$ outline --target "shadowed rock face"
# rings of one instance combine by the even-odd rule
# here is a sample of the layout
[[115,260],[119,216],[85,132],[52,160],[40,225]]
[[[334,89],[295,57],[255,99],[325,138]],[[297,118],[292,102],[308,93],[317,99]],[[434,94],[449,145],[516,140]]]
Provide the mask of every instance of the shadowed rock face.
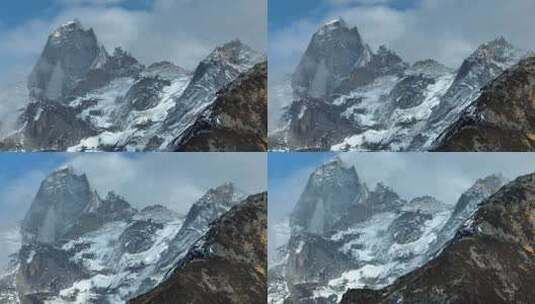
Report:
[[29,79],[28,88],[33,96],[39,98],[44,98],[52,100],[58,100],[69,94],[76,84],[77,80],[86,76],[98,57],[101,57],[103,61],[107,56],[105,50],[100,48],[96,36],[92,29],[86,30],[82,27],[79,21],[75,20],[64,24],[49,36],[47,44],[38,62],[32,72]]
[[518,178],[504,187],[485,201],[469,223],[459,230],[455,238],[437,257],[418,269],[400,278],[392,285],[381,290],[359,289],[348,290],[340,303],[345,304],[428,303],[532,303],[535,299],[535,290],[533,289],[535,268],[535,173]]
[[210,107],[207,116],[201,116],[179,141],[174,144],[176,151],[266,151],[267,145],[267,62],[255,66],[224,89],[219,92],[216,100]]
[[28,80],[29,101],[12,132],[5,132],[0,143],[0,150],[19,151],[148,151],[174,151],[183,146],[185,151],[263,151],[267,149],[267,107],[266,84],[267,75],[264,55],[255,51],[238,40],[232,41],[217,48],[201,61],[193,73],[168,62],[158,62],[146,67],[125,51],[117,47],[111,55],[99,43],[92,29],[84,29],[79,21],[71,21],[61,26],[50,35],[46,45]]
[[371,52],[368,46],[363,43],[357,28],[350,29],[342,19],[338,19],[324,25],[319,31],[315,33],[293,76],[292,85],[297,93],[314,97],[321,97],[328,96],[340,84],[341,80],[349,75],[354,67],[364,65],[370,60]]
[[[389,285],[402,276],[420,267],[432,259],[454,239],[456,231],[473,216],[480,203],[499,190],[504,182],[500,176],[492,175],[481,179],[461,195],[455,207],[440,201],[431,196],[421,196],[406,201],[392,189],[380,182],[372,191],[359,181],[354,168],[348,168],[335,159],[313,172],[293,215],[300,214],[300,217],[291,219],[288,227],[275,232],[279,235],[289,237],[288,242],[277,249],[278,253],[271,256],[269,274],[269,302],[274,303],[297,304],[333,304],[339,302],[349,287],[364,286],[378,289]],[[329,210],[322,213],[323,224],[329,223],[330,229],[319,230],[321,221],[315,217],[316,209],[322,205]],[[349,193],[353,200],[344,197]]]
[[[288,83],[273,85],[279,99],[286,98],[291,101],[282,110],[279,127],[270,131],[270,146],[271,150],[370,151],[425,151],[434,149],[437,140],[445,130],[457,121],[462,114],[480,95],[480,90],[527,55],[524,51],[518,50],[502,37],[481,45],[466,59],[458,70],[450,69],[432,60],[424,60],[410,66],[393,51],[383,46],[374,52],[363,42],[356,28],[351,29],[340,19],[324,25],[315,33],[293,76],[291,90]],[[505,138],[516,138],[503,140],[511,142],[524,141],[525,134],[520,141],[514,133],[508,132],[508,126],[501,126]],[[489,130],[491,137],[500,138],[497,130]]]
[[67,235],[72,228],[76,225],[77,220],[91,200],[93,199],[93,193],[90,188],[86,175],[79,175],[75,174],[72,168],[62,168],[54,173],[43,181],[39,190],[22,224],[22,231],[24,238],[27,242],[54,243]]
[[160,304],[183,303],[193,304],[210,303],[218,304],[259,303],[267,303],[267,251],[267,194],[263,193],[248,197],[243,203],[235,207],[212,224],[210,229],[207,233],[188,254],[187,257],[166,281],[148,293],[129,302],[136,304],[156,303]]
[[448,128],[442,136],[438,139],[434,149],[438,151],[531,151],[535,149],[535,107],[535,57],[531,57],[520,62],[515,66],[504,73],[482,90],[482,94],[462,115],[455,123]]
[[320,235],[329,233],[335,226],[338,220],[342,217],[367,194],[367,190],[360,180],[354,167],[346,168],[340,159],[336,159],[318,168],[310,177],[308,183],[291,215],[291,226],[299,230],[306,232]]

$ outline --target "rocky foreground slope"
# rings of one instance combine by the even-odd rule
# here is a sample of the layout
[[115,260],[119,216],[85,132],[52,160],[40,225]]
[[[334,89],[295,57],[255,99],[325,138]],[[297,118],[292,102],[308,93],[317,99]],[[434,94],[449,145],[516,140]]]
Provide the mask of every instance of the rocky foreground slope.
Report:
[[245,74],[241,76],[226,88],[218,93],[217,98],[207,111],[207,115],[202,115],[185,133],[178,142],[174,142],[175,150],[188,152],[197,151],[267,151],[267,62],[255,66]]
[[[481,95],[480,90],[529,54],[516,48],[501,37],[481,45],[466,59],[458,69],[451,69],[432,59],[423,60],[410,64],[393,51],[384,46],[373,51],[362,38],[357,28],[350,28],[344,20],[338,19],[322,25],[312,38],[291,78],[291,83],[286,83],[271,90],[287,99],[279,126],[270,128],[270,148],[274,150],[320,150],[411,151],[430,150],[443,132],[458,120],[464,110]],[[516,82],[513,78],[508,84],[514,86]],[[500,103],[505,101],[496,95]],[[510,127],[504,125],[506,131]]]
[[[166,61],[158,62],[145,67],[126,51],[118,48],[111,54],[100,44],[93,30],[84,28],[79,21],[75,20],[62,25],[50,35],[42,53],[29,77],[27,85],[29,93],[28,102],[19,117],[16,130],[1,140],[0,145],[1,150],[28,151],[41,151],[45,150],[64,151],[166,151],[179,149],[184,135],[191,134],[192,127],[198,132],[220,126],[216,116],[199,125],[201,117],[211,117],[212,107],[219,107],[219,112],[233,113],[220,118],[227,126],[242,125],[245,119],[250,121],[243,127],[250,133],[240,135],[247,136],[254,135],[244,149],[258,148],[257,142],[267,141],[261,136],[268,131],[261,121],[263,111],[258,112],[263,96],[258,85],[251,87],[251,99],[243,97],[235,104],[235,99],[213,105],[217,98],[224,98],[225,90],[231,90],[252,67],[266,60],[264,56],[237,40],[218,47],[197,65],[195,71],[189,71]],[[241,143],[232,142],[227,145],[204,145],[203,148],[241,150]],[[241,92],[242,96],[247,96],[246,92]]]
[[233,208],[219,219],[212,223],[209,230],[205,235],[188,253],[185,259],[181,262],[181,266],[174,270],[167,280],[151,291],[129,302],[133,304],[149,304],[182,303],[186,304],[207,303],[221,304],[234,303],[267,303],[267,290],[267,192],[249,197],[241,204]]
[[[171,278],[176,269],[188,269],[200,264],[201,255],[206,256],[205,267],[211,269],[211,264],[222,266],[219,261],[232,262],[241,270],[240,274],[259,279],[256,284],[240,285],[244,288],[258,285],[265,273],[262,267],[265,263],[265,216],[265,195],[252,196],[248,199],[229,182],[211,190],[193,204],[185,217],[178,214],[161,205],[153,205],[140,210],[135,209],[122,197],[112,192],[103,197],[93,190],[86,176],[68,167],[57,170],[44,180],[21,226],[22,240],[21,248],[14,256],[9,268],[0,275],[0,303],[124,303],[135,297],[148,292]],[[225,293],[227,284],[233,285],[232,276],[220,281],[213,291]],[[250,298],[257,294],[252,292]]]
[[535,145],[535,56],[521,61],[516,65],[505,72],[483,89],[480,97],[473,102],[462,114],[457,121],[448,128],[441,137],[437,139],[435,151],[534,151]]
[[337,304],[349,288],[381,288],[393,283],[399,277],[425,264],[452,239],[455,233],[478,208],[478,204],[497,191],[505,183],[502,177],[493,175],[478,180],[460,196],[455,205],[444,203],[431,196],[418,197],[408,200],[401,198],[392,188],[380,183],[373,190],[360,180],[354,167],[348,167],[338,158],[321,166],[310,175],[308,182],[290,217],[289,241],[270,257],[268,297],[270,304]]
[[455,237],[437,257],[416,270],[400,278],[390,286],[379,290],[363,289],[354,289],[347,292],[340,303],[344,304],[415,303],[533,303],[535,299],[533,285],[535,281],[535,218],[535,174],[518,178],[505,186],[498,192],[483,202],[480,208],[466,225],[458,231]]

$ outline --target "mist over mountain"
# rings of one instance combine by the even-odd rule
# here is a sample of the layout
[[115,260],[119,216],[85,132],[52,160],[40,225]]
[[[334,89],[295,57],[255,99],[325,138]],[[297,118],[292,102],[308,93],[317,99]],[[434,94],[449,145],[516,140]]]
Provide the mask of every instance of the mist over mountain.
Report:
[[[204,253],[200,252],[193,254],[207,242],[208,234],[216,235],[229,228],[224,216],[231,210],[251,205],[258,217],[237,216],[238,226],[249,225],[250,229],[258,229],[258,233],[242,236],[250,243],[250,247],[233,247],[237,244],[228,244],[227,251],[218,252],[218,258],[234,260],[231,250],[241,250],[240,255],[263,253],[265,258],[265,213],[266,196],[261,196],[249,198],[232,183],[228,182],[209,190],[183,214],[179,214],[160,204],[150,205],[139,210],[135,208],[122,196],[112,191],[103,196],[94,189],[87,175],[66,165],[56,170],[43,180],[20,227],[22,238],[19,249],[11,256],[11,261],[0,277],[0,303],[42,303],[46,302],[77,303],[123,303],[139,295],[146,293],[171,279],[170,274],[190,265],[193,256],[200,258]],[[256,263],[239,259],[235,261],[251,272],[252,277],[256,275]],[[216,261],[208,260],[205,266],[210,268]],[[251,294],[249,300],[262,295]],[[264,216],[264,222],[255,220]],[[219,220],[226,224],[213,224]]]
[[380,289],[358,288],[347,291],[340,303],[393,303],[397,302],[410,303],[489,303],[530,303],[534,298],[532,287],[534,258],[533,253],[533,215],[534,175],[530,174],[518,178],[502,187],[499,191],[481,203],[479,208],[456,233],[454,238],[432,259],[417,269],[398,279],[391,285]]
[[[272,150],[371,151],[422,151],[440,149],[440,140],[449,129],[457,130],[460,120],[466,121],[471,103],[480,100],[481,90],[505,72],[511,70],[521,60],[529,57],[531,53],[516,48],[502,36],[481,45],[456,69],[449,68],[433,59],[423,59],[410,64],[394,51],[383,45],[375,51],[364,41],[357,27],[350,27],[341,17],[322,25],[313,35],[309,44],[291,78],[291,82],[272,83],[278,87],[270,88],[279,104],[282,99],[287,99],[280,122],[270,129],[270,146]],[[510,150],[497,142],[484,150]],[[530,128],[529,120],[515,129],[526,130]],[[511,128],[502,122],[496,129],[503,130]],[[480,150],[478,144],[462,150]],[[522,86],[531,88],[531,82],[524,80]],[[512,110],[505,109],[504,114],[511,116]],[[524,104],[525,99],[519,98],[517,104]],[[525,145],[519,149],[529,149]],[[513,147],[514,152],[520,148]]]
[[379,289],[388,286],[404,275],[419,268],[432,259],[448,245],[479,210],[481,203],[498,191],[507,182],[502,175],[492,175],[478,179],[453,202],[444,202],[430,195],[408,198],[401,197],[395,190],[380,182],[372,188],[363,182],[354,166],[348,165],[338,157],[318,167],[311,173],[302,193],[290,216],[288,225],[277,224],[276,233],[288,241],[275,250],[270,251],[268,283],[268,303],[338,303],[348,289],[355,288]]
[[[235,108],[233,104],[219,102],[218,98],[232,98],[232,90],[252,68],[266,60],[264,56],[238,40],[231,41],[214,49],[192,72],[164,60],[145,66],[124,49],[117,48],[111,53],[100,43],[93,29],[87,29],[76,19],[62,25],[49,35],[47,42],[27,81],[28,102],[18,117],[14,131],[4,136],[0,143],[1,150],[18,151],[41,151],[46,150],[65,151],[172,151],[183,148],[186,134],[190,139],[195,133],[224,126],[233,129],[219,145],[203,145],[201,149],[232,151],[244,149],[256,151],[265,149],[266,117],[261,108],[267,96],[257,93],[251,103],[259,104],[245,112]],[[263,90],[260,83],[255,86],[244,87],[242,96]],[[213,115],[215,104],[219,104],[219,112],[225,113],[230,112],[232,116],[222,114],[218,116]],[[250,136],[250,132],[255,136],[247,143],[237,141],[244,136]],[[267,71],[257,68],[258,77],[267,77]],[[249,97],[244,97],[243,103],[249,102]],[[248,123],[243,126],[242,121],[247,119]]]

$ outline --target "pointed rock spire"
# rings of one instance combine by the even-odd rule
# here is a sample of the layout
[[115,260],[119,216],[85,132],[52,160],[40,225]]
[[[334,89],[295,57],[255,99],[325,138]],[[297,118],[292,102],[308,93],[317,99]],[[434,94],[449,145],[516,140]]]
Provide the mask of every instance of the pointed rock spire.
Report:
[[343,79],[348,77],[353,69],[356,67],[364,65],[370,60],[371,56],[369,48],[364,44],[357,28],[349,28],[344,20],[339,18],[325,24],[315,33],[292,78],[292,86],[297,94],[318,97],[328,96],[340,83]]
[[62,25],[49,36],[47,43],[42,53],[29,78],[28,87],[32,97],[39,99],[45,99],[58,101],[67,96],[74,87],[77,81],[87,75],[88,72],[95,63],[95,61],[103,61],[107,54],[98,42],[96,35],[92,29],[86,30],[78,20],[73,20]]
[[328,233],[332,229],[339,219],[345,215],[350,208],[359,202],[361,198],[367,195],[367,190],[365,185],[361,183],[357,173],[355,167],[347,167],[340,158],[335,158],[316,169],[310,176],[306,187],[299,199],[292,213],[290,223],[292,229],[305,231],[309,233],[320,234]]

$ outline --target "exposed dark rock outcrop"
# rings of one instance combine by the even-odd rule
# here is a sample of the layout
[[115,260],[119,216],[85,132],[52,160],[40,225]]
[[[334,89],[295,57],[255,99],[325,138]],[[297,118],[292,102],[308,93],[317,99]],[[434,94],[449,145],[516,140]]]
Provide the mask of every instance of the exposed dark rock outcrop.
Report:
[[187,257],[180,267],[175,270],[165,282],[148,293],[133,299],[130,303],[136,304],[161,303],[186,303],[190,304],[203,303],[223,304],[254,303],[267,303],[267,255],[266,251],[267,243],[267,194],[263,193],[248,197],[243,203],[235,207],[212,224],[205,237],[189,252]]
[[175,150],[180,151],[267,151],[267,62],[255,66],[245,74],[238,78],[226,88],[219,92],[216,100],[209,108],[206,115],[201,116],[185,133],[179,142],[175,142]]
[[515,66],[505,72],[483,89],[480,97],[475,101],[469,107],[455,123],[451,125],[437,141],[434,150],[439,151],[533,151],[535,147],[535,96],[535,57],[531,57],[520,62]]
[[364,303],[368,304],[405,303],[441,303],[533,303],[535,299],[535,290],[533,289],[535,268],[535,174],[518,178],[502,188],[483,203],[470,222],[460,230],[455,238],[437,257],[418,269],[398,279],[393,285],[379,290],[361,289],[348,291],[340,303],[347,304]]

